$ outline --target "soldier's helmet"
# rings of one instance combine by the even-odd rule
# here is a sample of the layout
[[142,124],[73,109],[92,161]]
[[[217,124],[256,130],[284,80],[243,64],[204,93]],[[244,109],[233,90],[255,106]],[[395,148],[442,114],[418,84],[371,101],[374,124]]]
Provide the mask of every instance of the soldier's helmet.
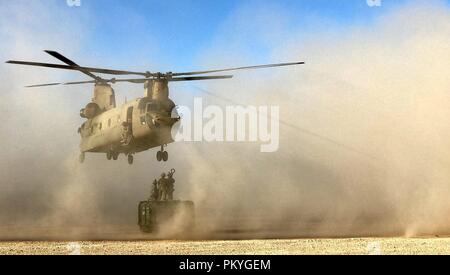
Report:
[[161,175],[162,178],[166,177],[166,175],[167,174],[163,173]]

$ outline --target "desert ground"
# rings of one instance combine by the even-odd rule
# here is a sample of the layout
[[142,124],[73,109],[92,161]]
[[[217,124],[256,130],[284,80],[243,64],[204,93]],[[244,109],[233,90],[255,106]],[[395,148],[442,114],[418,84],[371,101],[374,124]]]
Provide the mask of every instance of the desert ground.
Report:
[[22,242],[0,242],[0,254],[51,255],[105,254],[148,255],[190,255],[194,254],[207,255],[219,255],[223,254],[230,255],[238,254],[255,255],[309,255],[313,254],[352,255],[374,255],[433,254],[450,254],[450,238],[428,238],[354,238],[332,239],[288,239],[258,240],[230,240],[200,241],[164,241],[160,240],[152,241],[94,241],[72,242],[48,242],[44,241]]
[[[50,255],[108,255],[112,254],[137,255],[290,255],[400,255],[408,254],[443,255],[450,255],[450,236],[443,231],[439,235],[428,233],[409,236],[402,231],[395,228],[389,230],[371,225],[365,220],[351,227],[340,226],[340,222],[326,224],[312,221],[294,225],[285,222],[281,227],[270,227],[268,223],[263,227],[255,228],[251,226],[244,226],[242,221],[240,226],[213,228],[208,228],[205,221],[199,220],[198,226],[189,234],[184,233],[167,235],[149,234],[142,233],[137,225],[115,226],[110,227],[100,224],[83,227],[27,226],[0,226],[0,254],[15,255]],[[345,235],[337,235],[336,232],[341,232]]]

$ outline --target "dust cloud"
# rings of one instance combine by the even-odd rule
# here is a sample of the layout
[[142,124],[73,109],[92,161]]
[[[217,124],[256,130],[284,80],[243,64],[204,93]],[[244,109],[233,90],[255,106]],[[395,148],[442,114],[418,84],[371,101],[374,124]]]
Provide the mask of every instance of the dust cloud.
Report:
[[[284,126],[281,131],[280,152],[265,155],[257,153],[257,148],[247,145],[204,145],[195,153],[189,181],[197,187],[193,192],[198,197],[202,197],[220,222],[217,228],[223,228],[231,223],[222,217],[245,216],[237,222],[252,228],[277,227],[301,234],[310,233],[320,235],[385,234],[406,235],[447,233],[450,225],[447,213],[450,209],[449,127],[450,69],[446,61],[450,56],[450,9],[441,2],[422,1],[400,6],[377,18],[369,26],[356,26],[342,30],[340,26],[317,27],[315,34],[306,34],[300,29],[290,31],[280,38],[261,39],[270,50],[272,61],[290,61],[305,60],[307,64],[301,67],[238,75],[234,81],[215,83],[203,88],[221,97],[248,105],[268,104],[279,105]],[[248,41],[253,39],[254,33],[273,33],[263,25],[258,27],[239,24],[254,11],[249,6],[235,15],[220,35],[212,51],[204,60],[223,60],[222,65],[232,65],[252,55],[252,48]],[[284,13],[270,7],[260,11],[269,23],[286,17]],[[285,26],[278,26],[281,30],[289,29],[288,21]],[[218,98],[210,97],[210,102],[216,102]]]
[[[0,160],[0,238],[36,238],[55,235],[59,238],[103,238],[108,237],[127,238],[129,228],[135,228],[138,202],[148,197],[152,180],[173,167],[177,170],[176,196],[196,202],[199,231],[206,237],[235,230],[247,233],[250,237],[269,236],[274,232],[298,236],[398,235],[437,234],[449,232],[450,127],[447,121],[450,114],[450,70],[447,62],[450,56],[450,9],[440,1],[422,1],[399,6],[377,17],[371,24],[349,27],[321,25],[322,19],[311,19],[312,32],[290,26],[289,17],[296,16],[279,7],[262,5],[256,10],[244,5],[226,21],[198,59],[199,67],[216,67],[267,62],[259,59],[255,62],[252,41],[257,41],[273,62],[304,60],[307,64],[301,67],[238,74],[232,81],[197,84],[220,97],[202,96],[211,104],[230,104],[219,97],[243,104],[280,106],[282,124],[279,152],[267,154],[259,153],[259,143],[181,143],[169,145],[169,163],[156,163],[154,150],[136,156],[135,165],[129,166],[122,156],[119,162],[107,162],[105,156],[88,155],[84,166],[77,163],[79,137],[76,130],[81,121],[76,115],[90,97],[90,86],[24,90],[24,84],[76,79],[73,74],[5,65],[0,66],[1,89],[0,111],[3,121],[0,125],[2,152]],[[86,27],[77,16],[89,18],[90,14],[70,16],[71,10],[59,9],[54,1],[43,8],[39,3],[19,2],[0,3],[0,60],[15,59],[46,60],[41,49],[54,49],[76,57],[80,48],[89,46]],[[93,65],[103,63],[90,61],[89,56],[82,56],[83,61]],[[119,95],[125,86],[117,86]],[[246,25],[247,20],[260,23]],[[176,101],[179,94],[171,92]],[[55,27],[54,22],[66,22]]]

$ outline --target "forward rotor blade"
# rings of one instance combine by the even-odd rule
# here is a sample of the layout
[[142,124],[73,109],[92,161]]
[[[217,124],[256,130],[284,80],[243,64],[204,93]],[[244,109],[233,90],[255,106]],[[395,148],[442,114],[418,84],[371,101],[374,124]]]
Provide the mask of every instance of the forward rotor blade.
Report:
[[[46,53],[50,55],[68,65],[73,66],[80,66],[74,62],[61,54],[55,51],[45,50]],[[98,81],[100,81],[103,79],[99,77],[86,70],[81,70],[79,71],[90,77]]]
[[[233,77],[232,75],[220,75],[216,76],[208,76],[188,77],[172,78],[167,81],[171,82],[191,81],[208,80],[225,79],[229,79]],[[144,83],[147,81],[153,80],[153,78],[134,78],[132,79],[114,79],[101,81],[101,82],[108,83],[128,82],[137,84]],[[62,84],[65,85],[88,84],[93,83],[97,83],[97,81],[80,81],[76,82],[69,82]]]
[[234,76],[232,75],[224,75],[220,76],[204,76],[186,77],[178,77],[169,79],[170,82],[189,81],[208,80],[226,79],[230,79]]
[[207,74],[221,72],[232,71],[250,69],[259,69],[264,68],[279,67],[286,66],[299,65],[306,64],[303,62],[293,62],[291,63],[280,63],[276,64],[258,65],[254,66],[238,67],[225,69],[221,69],[204,71],[198,71],[179,73],[174,73],[171,75],[176,76],[183,76],[190,75]]
[[78,66],[70,65],[65,65],[46,63],[35,62],[21,61],[10,60],[5,63],[12,64],[34,66],[52,68],[69,70],[82,71],[86,71],[90,72],[107,74],[116,75],[139,75],[147,77],[152,76],[153,76],[153,74],[145,72],[137,72],[129,71],[115,70],[99,68],[87,67]]

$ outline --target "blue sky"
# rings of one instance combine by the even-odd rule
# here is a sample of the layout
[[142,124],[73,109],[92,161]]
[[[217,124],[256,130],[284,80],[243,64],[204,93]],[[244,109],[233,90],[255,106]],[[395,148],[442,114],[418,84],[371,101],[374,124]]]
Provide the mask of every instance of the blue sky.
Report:
[[[3,60],[14,59],[27,59],[46,62],[58,62],[41,51],[47,49],[59,51],[81,65],[122,69],[158,71],[189,71],[231,66],[249,65],[276,62],[294,61],[292,56],[284,55],[280,50],[283,42],[297,35],[293,40],[308,45],[308,35],[320,34],[322,45],[337,40],[342,34],[351,33],[353,28],[370,26],[380,17],[394,10],[403,8],[405,4],[419,2],[428,3],[432,0],[381,0],[381,7],[368,7],[366,0],[166,0],[162,1],[146,0],[81,0],[80,7],[69,7],[66,0],[33,1],[29,0],[0,1],[0,56]],[[85,76],[69,72],[31,68],[19,68],[28,75],[39,73],[34,80],[29,77],[16,85],[21,86],[43,82],[85,80]],[[140,85],[116,84],[123,90],[131,90],[129,97],[140,95],[142,91]],[[188,88],[188,84],[175,84],[171,89]],[[450,0],[433,0],[450,6]],[[16,72],[17,68],[8,65],[5,70]],[[300,55],[299,60],[309,62],[308,58]],[[185,93],[178,93],[177,100],[182,99]],[[326,39],[331,33],[332,39]]]
[[[256,64],[260,63],[289,61],[277,56],[272,56],[279,43],[284,41],[294,35],[304,35],[329,32],[333,34],[341,34],[354,27],[370,25],[380,16],[407,3],[418,2],[422,0],[381,0],[381,7],[369,7],[366,0],[193,0],[167,0],[163,1],[145,0],[81,0],[81,7],[69,7],[66,0],[50,0],[35,2],[29,6],[29,0],[0,3],[0,13],[3,17],[4,24],[0,28],[0,40],[12,42],[0,46],[3,52],[16,48],[16,32],[31,33],[30,38],[22,41],[26,44],[36,48],[37,59],[44,61],[55,61],[40,51],[44,49],[53,49],[59,51],[83,65],[154,71],[182,71],[202,69],[219,66]],[[6,56],[3,58],[22,58],[26,57],[23,53],[17,56]],[[28,13],[34,14],[32,21],[27,19]],[[16,10],[7,11],[17,3]],[[241,56],[229,56],[237,51]],[[16,15],[23,10],[28,10],[22,15]],[[449,5],[450,0],[441,0]],[[215,60],[221,56],[225,60]],[[426,4],[432,1],[423,0]],[[16,26],[21,26],[18,32]]]
[[[287,26],[294,28],[299,28],[312,31],[308,23],[308,18],[322,18],[325,26],[329,21],[344,28],[360,24],[368,24],[379,15],[408,1],[400,0],[382,0],[381,7],[369,7],[365,0],[278,0],[170,0],[166,1],[112,0],[81,0],[82,5],[78,7],[68,8],[64,0],[60,0],[58,4],[70,10],[70,14],[79,19],[88,21],[88,36],[83,45],[87,52],[95,51],[97,56],[103,59],[107,59],[113,55],[118,58],[133,58],[133,51],[148,50],[147,58],[159,59],[154,62],[162,67],[161,71],[174,65],[176,69],[189,69],[196,66],[197,60],[203,50],[210,46],[212,42],[223,29],[240,11],[245,10],[249,25],[256,21],[251,12],[253,8],[258,12],[263,6],[267,10],[273,9],[279,12],[285,12],[287,16],[282,18]],[[261,28],[269,27],[275,23],[270,20],[259,22]],[[263,55],[264,50],[255,48],[256,53]]]

